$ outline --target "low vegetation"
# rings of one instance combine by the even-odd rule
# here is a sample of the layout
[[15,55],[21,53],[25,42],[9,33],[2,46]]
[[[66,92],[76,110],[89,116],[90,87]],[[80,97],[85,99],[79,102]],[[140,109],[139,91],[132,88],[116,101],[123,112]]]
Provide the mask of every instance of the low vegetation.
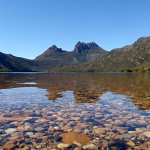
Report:
[[124,70],[121,70],[121,72],[150,72],[150,66],[148,67],[146,67],[136,68]]
[[5,69],[0,69],[0,72],[11,72],[11,70]]

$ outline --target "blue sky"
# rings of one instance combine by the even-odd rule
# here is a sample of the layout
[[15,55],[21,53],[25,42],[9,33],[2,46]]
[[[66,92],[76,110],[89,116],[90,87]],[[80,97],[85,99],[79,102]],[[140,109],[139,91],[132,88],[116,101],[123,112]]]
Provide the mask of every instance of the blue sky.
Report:
[[54,44],[60,47],[64,50],[70,51],[74,49],[75,44],[79,41],[84,42],[95,42],[104,49],[109,50],[131,44],[140,37],[145,36],[150,36],[150,0],[0,0],[0,52],[13,54],[13,55],[32,59],[45,51],[49,47]]

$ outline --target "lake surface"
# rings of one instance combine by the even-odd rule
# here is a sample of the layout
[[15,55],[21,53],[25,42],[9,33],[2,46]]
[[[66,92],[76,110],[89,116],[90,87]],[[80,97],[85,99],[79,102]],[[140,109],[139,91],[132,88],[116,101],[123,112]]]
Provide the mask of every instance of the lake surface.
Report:
[[22,149],[26,150],[31,149],[33,150],[38,149],[48,150],[49,149],[73,149],[77,150],[84,149],[101,149],[105,150],[138,149],[150,149],[150,73],[66,73],[56,73],[52,74],[48,73],[0,73],[0,149]]

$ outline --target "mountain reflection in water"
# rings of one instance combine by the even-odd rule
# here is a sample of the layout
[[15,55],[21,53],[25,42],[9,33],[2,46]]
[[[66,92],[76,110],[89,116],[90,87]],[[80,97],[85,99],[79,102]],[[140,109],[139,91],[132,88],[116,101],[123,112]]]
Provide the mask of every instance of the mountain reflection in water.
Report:
[[[46,95],[50,101],[55,101],[59,98],[61,98],[64,96],[60,93],[66,91],[73,91],[76,103],[94,103],[99,101],[99,97],[104,93],[108,91],[115,93],[122,94],[129,96],[134,105],[140,109],[146,110],[150,110],[150,75],[149,73],[107,73],[109,74],[103,73],[83,73],[85,74],[79,73],[80,74],[76,73],[67,74],[63,73],[51,74],[46,73],[42,74],[30,74],[32,73],[26,74],[12,74],[8,73],[10,74],[0,74],[1,78],[0,79],[0,89],[14,88],[19,87],[37,87],[43,89],[45,89],[50,93]],[[27,84],[22,84],[24,83],[29,83]]]

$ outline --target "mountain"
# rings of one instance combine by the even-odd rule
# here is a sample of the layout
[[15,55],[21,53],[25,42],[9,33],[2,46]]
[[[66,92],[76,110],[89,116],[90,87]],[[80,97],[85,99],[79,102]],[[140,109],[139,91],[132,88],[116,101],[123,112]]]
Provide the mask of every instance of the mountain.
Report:
[[99,48],[99,47],[95,42],[87,43],[82,42],[81,44],[80,40],[75,46],[74,50],[72,51],[75,53],[85,53],[85,50],[88,50],[94,48]]
[[79,42],[75,45],[75,46],[74,50],[72,52],[74,55],[77,62],[82,63],[86,62],[90,62],[94,60],[96,60],[100,58],[107,53],[108,53],[107,51],[98,46],[95,42],[87,43],[81,42],[83,43]]
[[58,67],[71,66],[77,65],[86,62],[90,62],[94,60],[96,60],[100,58],[108,52],[97,45],[97,44],[93,42],[91,43],[78,42],[75,46],[74,50],[70,52],[68,51],[63,50],[55,45],[54,45],[49,48],[42,54],[34,59],[38,67],[38,71],[43,71]]
[[95,43],[94,42],[90,43],[84,43],[78,42],[75,46],[74,50],[70,52],[68,51],[63,50],[55,45],[54,45],[50,47],[42,54],[38,56],[33,60],[31,60],[19,57],[16,57],[12,55],[8,54],[0,53],[0,71],[10,70],[15,72],[19,72],[38,71],[44,71],[49,70],[53,68],[60,67],[77,65],[86,62],[88,62],[99,59],[100,58],[105,54],[108,52],[104,50]]
[[57,48],[57,47],[58,46],[54,45],[50,47],[44,52],[44,53],[37,57],[36,56],[36,60],[42,60],[48,58],[56,53],[59,53],[64,52],[61,48]]
[[33,65],[33,61],[32,60],[24,59],[26,58],[16,57],[10,54],[5,54],[0,52],[0,71],[1,69],[5,71],[5,69],[8,70],[16,72],[28,72],[35,71],[31,69]]
[[150,37],[144,37],[140,38],[135,42],[131,45],[128,45],[124,47],[115,49],[112,50],[99,59],[94,61],[75,66],[60,68],[53,69],[50,71],[55,72],[113,72],[128,71],[133,70],[137,68],[141,68],[143,67],[145,68],[150,66]]

